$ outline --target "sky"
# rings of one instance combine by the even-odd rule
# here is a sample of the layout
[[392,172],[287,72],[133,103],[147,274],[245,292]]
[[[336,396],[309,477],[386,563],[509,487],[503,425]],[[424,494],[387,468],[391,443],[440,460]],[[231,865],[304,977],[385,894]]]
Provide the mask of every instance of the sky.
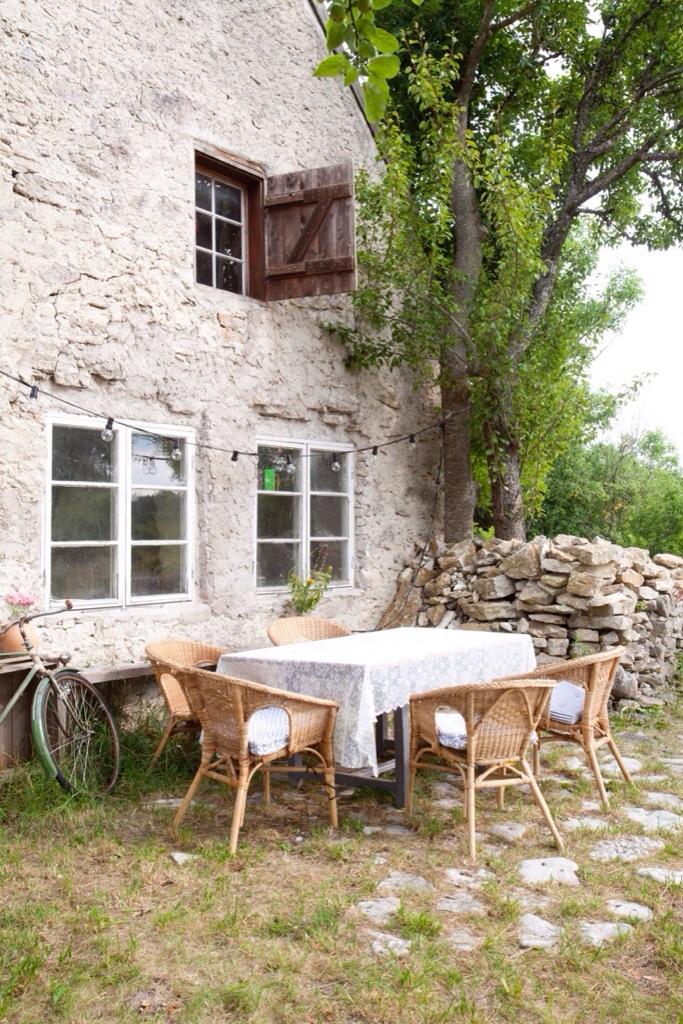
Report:
[[604,256],[599,271],[605,271],[609,266],[620,264],[633,267],[642,280],[645,294],[643,300],[630,315],[621,333],[611,339],[592,365],[592,380],[595,387],[609,387],[616,390],[647,370],[656,375],[642,389],[637,399],[621,412],[617,425],[617,432],[661,428],[669,439],[676,444],[683,464],[683,249],[673,249],[666,252],[649,252],[644,248],[626,245]]

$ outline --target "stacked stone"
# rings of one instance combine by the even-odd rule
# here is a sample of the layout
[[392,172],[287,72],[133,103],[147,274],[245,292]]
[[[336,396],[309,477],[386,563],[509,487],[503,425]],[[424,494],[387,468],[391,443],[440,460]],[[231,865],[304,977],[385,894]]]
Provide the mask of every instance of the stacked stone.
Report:
[[469,628],[528,633],[532,639],[539,663],[577,656],[620,645],[626,646],[614,695],[623,698],[647,698],[664,687],[677,668],[677,652],[683,644],[683,558],[667,554],[650,557],[647,550],[633,547],[623,548],[596,537],[593,541],[561,534],[553,539],[538,536],[529,542],[475,539],[433,550],[428,558],[417,556],[402,573],[396,598],[384,617],[383,625],[413,624],[442,628]]

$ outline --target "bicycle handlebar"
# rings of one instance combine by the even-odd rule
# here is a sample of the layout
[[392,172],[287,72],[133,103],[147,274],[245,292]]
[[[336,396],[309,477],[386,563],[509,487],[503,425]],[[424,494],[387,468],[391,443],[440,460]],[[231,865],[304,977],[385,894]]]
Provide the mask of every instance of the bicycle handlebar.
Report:
[[65,599],[64,607],[50,611],[38,611],[28,615],[23,615],[11,621],[0,629],[0,634],[4,633],[13,626],[17,625],[21,628],[22,625],[36,618],[46,617],[73,610],[73,602],[69,599]]

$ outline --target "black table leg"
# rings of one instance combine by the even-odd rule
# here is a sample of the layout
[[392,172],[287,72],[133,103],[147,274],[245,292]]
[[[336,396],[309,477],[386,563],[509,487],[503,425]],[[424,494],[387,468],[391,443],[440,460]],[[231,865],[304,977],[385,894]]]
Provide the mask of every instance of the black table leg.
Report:
[[409,732],[408,705],[394,710],[395,775],[396,787],[395,795],[396,807],[401,808],[405,807],[408,775],[409,753]]

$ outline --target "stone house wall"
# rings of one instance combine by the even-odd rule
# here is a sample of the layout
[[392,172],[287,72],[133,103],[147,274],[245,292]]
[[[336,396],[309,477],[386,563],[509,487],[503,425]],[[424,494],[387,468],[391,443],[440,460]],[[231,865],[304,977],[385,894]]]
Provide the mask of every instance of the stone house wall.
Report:
[[[190,602],[87,609],[45,625],[46,645],[72,648],[83,665],[139,660],[147,639],[177,633],[235,645],[265,643],[265,625],[281,610],[287,594],[257,593],[254,575],[256,469],[251,459],[230,463],[230,450],[253,451],[259,435],[360,447],[410,433],[435,419],[428,403],[396,372],[349,373],[343,366],[344,353],[324,329],[328,320],[351,315],[348,295],[266,302],[196,285],[193,272],[194,148],[201,145],[250,161],[269,175],[344,162],[374,163],[372,136],[350,92],[335,81],[312,78],[312,69],[325,52],[319,26],[307,0],[285,0],[269,5],[248,0],[211,0],[194,6],[175,0],[46,3],[42,0],[9,0],[2,12],[0,146],[0,368],[81,407],[128,422],[194,427],[197,442],[224,448],[228,453],[196,449],[195,589]],[[372,627],[391,596],[396,573],[428,521],[438,433],[422,435],[415,452],[400,444],[355,459],[355,586],[328,592],[318,610],[353,627]],[[44,395],[32,402],[24,388],[0,377],[0,588],[34,589],[44,602],[47,418],[66,409]]]
[[637,697],[642,704],[654,700],[675,674],[683,641],[683,558],[667,554],[650,555],[645,549],[620,547],[602,540],[561,535],[554,538],[537,537],[529,542],[475,539],[433,549],[424,556],[417,555],[400,575],[398,591],[383,620],[385,625],[414,624],[424,627],[486,629],[498,632],[524,632],[531,635],[539,664],[577,656],[624,644],[625,649],[613,695],[626,701]]

